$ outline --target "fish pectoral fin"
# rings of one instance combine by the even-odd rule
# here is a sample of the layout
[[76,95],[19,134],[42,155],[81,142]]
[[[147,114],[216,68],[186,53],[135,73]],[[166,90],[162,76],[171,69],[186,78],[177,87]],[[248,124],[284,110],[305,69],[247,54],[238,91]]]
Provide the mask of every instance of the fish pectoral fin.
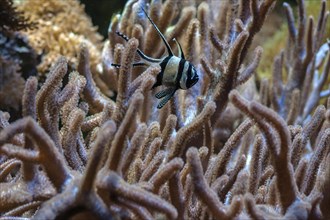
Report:
[[168,94],[161,100],[157,106],[158,109],[160,109],[173,97],[176,90],[173,90],[172,92]]
[[157,99],[160,99],[172,93],[173,91],[174,90],[176,89],[172,88],[168,88],[163,90],[162,90],[156,93],[155,96]]

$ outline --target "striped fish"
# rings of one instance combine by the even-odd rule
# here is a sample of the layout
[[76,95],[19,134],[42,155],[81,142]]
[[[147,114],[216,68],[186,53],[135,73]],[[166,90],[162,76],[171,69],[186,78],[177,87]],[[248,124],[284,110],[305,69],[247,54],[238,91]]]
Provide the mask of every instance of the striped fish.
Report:
[[[141,62],[133,63],[133,66],[139,66],[150,65],[153,63],[157,63],[161,66],[161,70],[157,77],[156,81],[152,88],[162,85],[166,86],[167,88],[155,94],[156,99],[162,99],[157,106],[158,109],[161,109],[175,94],[176,90],[181,89],[186,90],[190,88],[198,82],[199,78],[197,72],[195,68],[189,61],[185,60],[184,54],[181,47],[180,43],[175,39],[173,39],[176,43],[179,49],[179,56],[175,56],[168,43],[164,36],[148,15],[144,9],[142,8],[143,11],[161,38],[165,45],[167,50],[168,56],[163,58],[159,59],[152,58],[146,55],[139,49],[136,51],[143,61]],[[126,41],[130,39],[123,34],[117,31],[117,35],[121,37]],[[121,66],[118,64],[113,64],[111,65],[119,68]]]

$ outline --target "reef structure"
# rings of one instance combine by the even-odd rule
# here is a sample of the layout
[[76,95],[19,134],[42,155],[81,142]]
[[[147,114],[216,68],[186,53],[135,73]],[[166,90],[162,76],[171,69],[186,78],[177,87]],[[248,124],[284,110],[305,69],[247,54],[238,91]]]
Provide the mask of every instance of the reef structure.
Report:
[[[330,70],[330,44],[321,41],[329,14],[326,10],[326,1],[320,2],[320,14],[316,23],[313,17],[307,18],[303,0],[298,0],[298,18],[296,23],[291,6],[285,3],[284,8],[287,17],[289,34],[287,46],[274,60],[272,79],[262,81],[257,88],[253,77],[262,56],[262,47],[250,48],[254,37],[260,29],[277,0],[207,1],[199,3],[190,0],[180,4],[178,0],[154,0],[149,3],[143,0],[129,0],[122,14],[114,17],[109,28],[109,36],[104,45],[99,79],[95,81],[91,69],[88,45],[82,44],[80,48],[77,69],[68,74],[68,59],[62,56],[55,62],[41,88],[37,88],[38,80],[30,76],[25,85],[22,106],[22,118],[9,124],[9,113],[0,112],[0,211],[2,219],[51,219],[62,218],[85,219],[330,219],[330,108],[329,87],[326,83]],[[158,64],[145,69],[132,67],[138,47],[151,57],[160,57],[164,51],[157,34],[140,9],[147,8],[148,13],[169,41],[174,38],[182,42],[186,58],[197,67],[201,81],[189,90],[178,92],[163,109],[157,111],[154,95],[157,91],[151,89],[160,70]],[[132,38],[126,43],[114,33],[118,30]],[[110,63],[119,63],[121,68],[114,68]],[[110,91],[116,96],[111,98],[106,95]]]
[[67,57],[70,71],[76,69],[77,59],[77,54],[79,54],[79,46],[82,42],[88,45],[91,55],[91,68],[93,72],[97,72],[97,65],[100,61],[100,53],[102,37],[97,31],[97,27],[93,27],[91,20],[84,11],[84,6],[79,1],[75,0],[64,1],[62,0],[30,0],[26,1],[21,1],[16,7],[37,24],[37,28],[31,29],[24,32],[32,46],[40,57],[41,61],[38,65],[39,78],[43,83],[45,76],[45,74],[48,73],[51,66],[61,55]]
[[9,112],[13,120],[17,119],[21,117],[21,104],[25,81],[30,76],[37,76],[37,71],[36,66],[38,63],[37,56],[33,48],[29,44],[26,38],[20,31],[32,29],[35,27],[35,23],[29,21],[29,18],[25,16],[22,12],[17,9],[12,0],[3,0],[0,4],[0,109]]

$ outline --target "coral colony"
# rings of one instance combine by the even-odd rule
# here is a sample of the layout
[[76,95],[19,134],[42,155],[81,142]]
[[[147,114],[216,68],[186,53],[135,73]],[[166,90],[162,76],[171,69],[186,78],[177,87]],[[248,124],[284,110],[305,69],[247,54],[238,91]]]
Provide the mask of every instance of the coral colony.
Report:
[[[9,40],[9,32],[22,34],[42,57],[38,66],[38,74],[22,78],[23,71],[13,53],[2,53],[6,41],[1,41],[0,74],[1,111],[0,118],[0,219],[221,219],[330,219],[330,88],[329,83],[330,61],[330,44],[325,35],[329,14],[325,0],[319,2],[319,13],[316,18],[307,15],[305,1],[298,0],[295,8],[286,3],[281,6],[286,15],[288,35],[286,45],[274,59],[269,79],[257,80],[258,67],[263,51],[262,46],[254,46],[254,40],[276,3],[283,4],[275,0],[247,0],[227,1],[129,0],[122,13],[114,16],[109,27],[107,41],[101,43],[78,1],[43,0],[31,7],[31,1],[23,1],[19,7],[32,10],[37,29],[21,30],[28,21],[18,16],[10,0],[0,2],[12,9],[16,21],[11,25],[0,23],[2,32]],[[164,44],[141,8],[143,8],[164,35],[176,55],[179,49],[174,39],[181,43],[186,60],[196,67],[200,80],[188,90],[177,90],[172,98],[161,109],[157,109],[156,93],[163,90],[163,86],[152,89],[162,68],[157,63],[144,67],[132,67],[138,60],[137,49],[151,57],[162,58],[166,52]],[[14,88],[22,94],[13,106],[21,109],[20,117],[14,119],[6,101],[15,97],[6,88]],[[73,5],[71,15],[63,16],[69,4]],[[127,42],[116,34],[117,30],[129,38]],[[77,29],[68,35],[70,22]],[[78,31],[79,23],[85,27],[85,31]],[[8,73],[21,80],[10,80]],[[51,14],[52,20],[42,17]],[[97,49],[103,43],[103,50]]]

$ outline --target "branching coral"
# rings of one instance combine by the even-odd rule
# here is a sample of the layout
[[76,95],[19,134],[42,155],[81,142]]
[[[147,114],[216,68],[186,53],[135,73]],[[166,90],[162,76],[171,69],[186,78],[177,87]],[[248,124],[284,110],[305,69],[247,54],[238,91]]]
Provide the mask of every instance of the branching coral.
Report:
[[[329,73],[329,50],[322,47],[321,37],[328,14],[322,9],[316,28],[312,17],[306,25],[303,1],[299,1],[299,22],[296,30],[290,6],[285,4],[291,33],[288,47],[275,59],[272,83],[263,80],[258,90],[252,81],[262,55],[262,47],[253,48],[252,56],[247,56],[253,40],[276,1],[266,0],[204,2],[197,4],[190,2],[180,5],[177,0],[153,1],[149,4],[144,1],[130,0],[126,5],[123,14],[115,17],[109,28],[109,39],[104,45],[101,74],[96,80],[91,64],[88,44],[81,44],[79,53],[77,70],[68,74],[68,60],[62,56],[55,62],[41,88],[37,89],[37,79],[32,77],[26,81],[23,98],[23,118],[12,123],[8,122],[8,114],[0,111],[0,213],[4,218],[24,217],[36,219],[72,218],[117,219],[323,219],[329,217],[329,197],[330,107],[330,97],[324,104],[322,91]],[[182,44],[188,58],[197,67],[201,81],[189,90],[180,92],[161,110],[156,109],[155,91],[151,89],[160,70],[159,66],[150,66],[144,69],[132,67],[138,47],[150,56],[159,57],[163,52],[156,34],[141,11],[141,7],[145,8],[167,38],[174,37],[189,44]],[[114,36],[117,29],[132,37],[128,42],[123,42],[121,38]],[[286,81],[281,80],[283,68],[289,73]],[[312,87],[308,86],[313,77],[318,82]],[[114,100],[109,98],[109,90],[117,95]],[[120,69],[110,66],[112,62],[120,64]],[[321,8],[326,6],[323,0]]]
[[30,0],[28,1],[23,1],[16,6],[22,11],[29,16],[30,20],[37,22],[35,29],[27,31],[26,33],[31,44],[42,58],[42,62],[38,66],[38,71],[42,74],[46,74],[52,64],[57,60],[59,56],[67,56],[70,66],[76,67],[77,63],[77,55],[79,51],[79,47],[81,43],[87,43],[91,52],[91,66],[95,73],[96,71],[96,66],[100,61],[100,49],[102,37],[96,32],[96,27],[93,27],[90,18],[88,18],[84,11],[84,7],[78,1],[74,0],[67,1],[63,0],[53,0],[49,1],[39,0]]

